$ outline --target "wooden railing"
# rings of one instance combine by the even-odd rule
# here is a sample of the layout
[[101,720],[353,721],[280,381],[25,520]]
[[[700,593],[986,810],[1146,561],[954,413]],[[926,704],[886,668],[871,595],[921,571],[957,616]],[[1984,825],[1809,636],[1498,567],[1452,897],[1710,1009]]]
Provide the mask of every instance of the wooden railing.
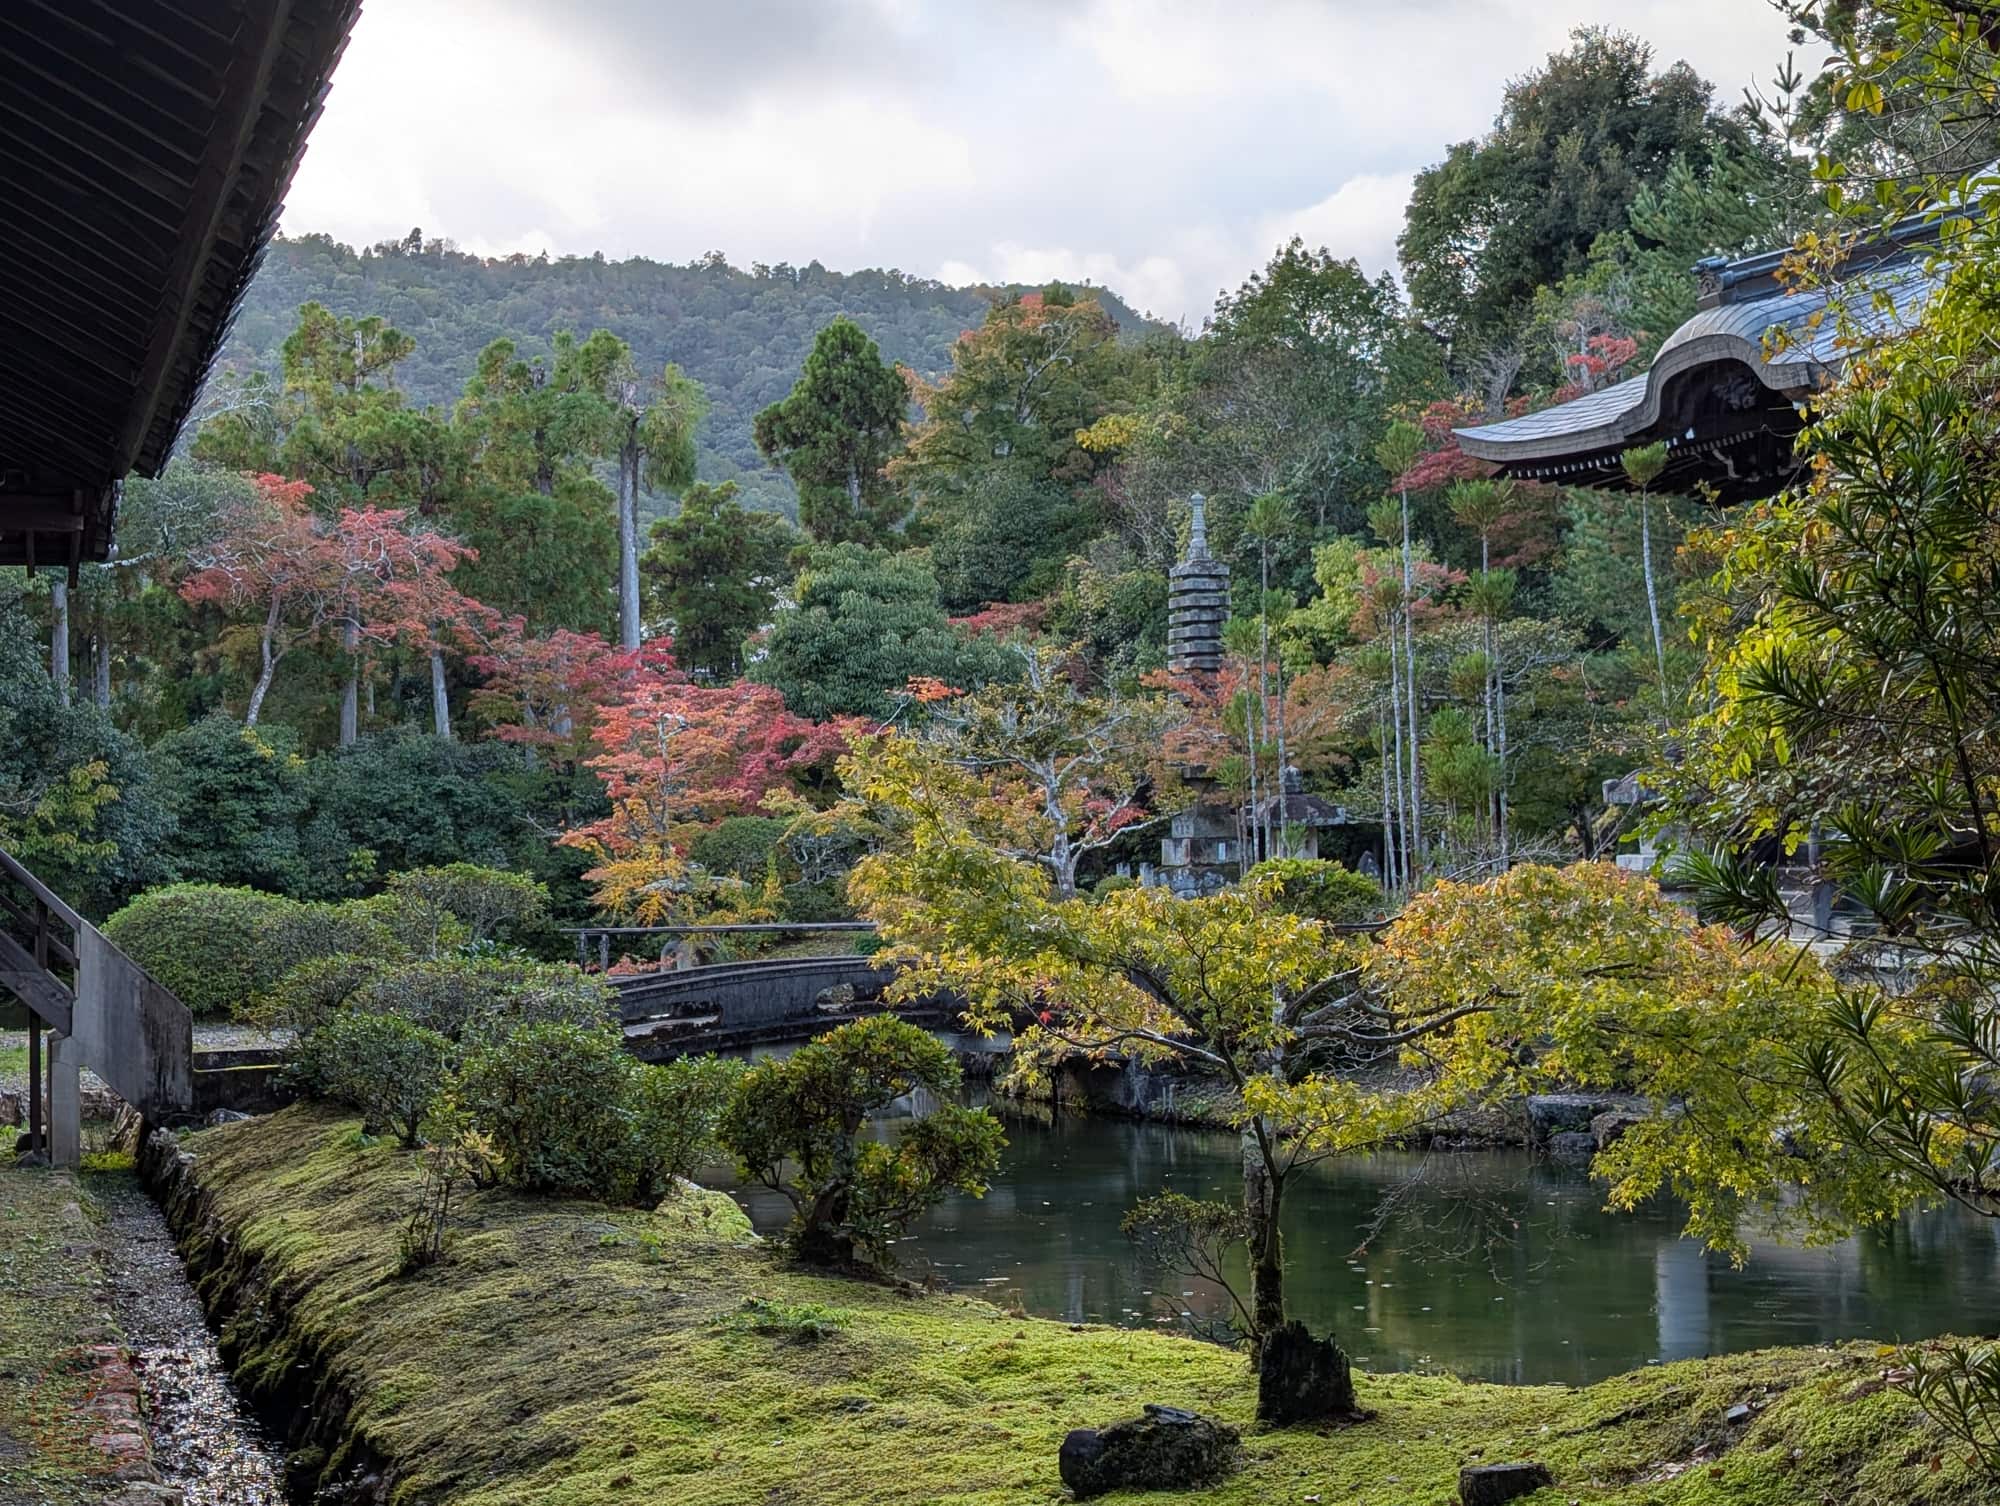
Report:
[[28,1153],[48,1155],[49,1144],[43,1106],[52,1087],[44,1068],[43,1031],[67,1035],[73,1027],[74,983],[78,962],[77,937],[83,919],[9,854],[0,848],[0,985],[13,993],[27,1007]]
[[51,1160],[74,1163],[80,1151],[78,1085],[81,1071],[91,1070],[129,1104],[150,1116],[183,1113],[192,1109],[192,1023],[187,1008],[11,855],[0,849],[0,988],[17,996],[28,1009],[29,1122],[30,1150],[48,1153]]
[[613,937],[659,936],[666,939],[661,948],[661,960],[664,965],[669,944],[675,937],[714,934],[806,934],[824,932],[873,932],[875,923],[866,921],[836,921],[832,922],[689,924],[654,926],[596,926],[563,928],[563,933],[575,936],[579,966],[589,967],[594,941],[599,969],[608,971],[611,965],[611,946]]

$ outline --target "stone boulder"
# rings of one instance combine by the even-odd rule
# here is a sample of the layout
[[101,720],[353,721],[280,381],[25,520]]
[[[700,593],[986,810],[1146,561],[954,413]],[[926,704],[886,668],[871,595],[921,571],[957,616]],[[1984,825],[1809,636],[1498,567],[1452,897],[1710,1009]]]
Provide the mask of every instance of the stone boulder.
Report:
[[1301,1321],[1290,1320],[1266,1336],[1258,1355],[1258,1421],[1280,1427],[1355,1415],[1358,1409],[1348,1358],[1331,1339],[1316,1339]]
[[1598,1114],[1591,1120],[1589,1130],[1598,1150],[1607,1149],[1630,1130],[1644,1122],[1646,1116],[1634,1110],[1614,1107]]
[[1462,1468],[1460,1473],[1459,1492],[1461,1506],[1499,1506],[1553,1485],[1553,1478],[1545,1466],[1535,1463],[1509,1463]]
[[1119,1422],[1101,1430],[1077,1429],[1066,1435],[1059,1452],[1060,1479],[1080,1500],[1120,1489],[1183,1489],[1216,1483],[1236,1468],[1239,1444],[1238,1431],[1187,1409],[1147,1404],[1142,1417]]
[[1531,1142],[1538,1146],[1545,1146],[1555,1134],[1569,1132],[1589,1134],[1595,1117],[1620,1106],[1611,1100],[1584,1094],[1550,1094],[1530,1096],[1526,1102]]

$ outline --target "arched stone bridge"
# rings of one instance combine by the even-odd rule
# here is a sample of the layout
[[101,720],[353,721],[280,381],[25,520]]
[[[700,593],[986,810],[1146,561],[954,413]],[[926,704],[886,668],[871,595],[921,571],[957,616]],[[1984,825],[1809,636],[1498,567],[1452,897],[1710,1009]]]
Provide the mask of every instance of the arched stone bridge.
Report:
[[[645,1059],[806,1037],[882,1007],[882,997],[896,970],[864,957],[832,956],[724,963],[613,979],[628,1049]],[[926,1023],[944,1021],[961,1007],[955,999],[939,997],[900,1007],[899,1012]]]

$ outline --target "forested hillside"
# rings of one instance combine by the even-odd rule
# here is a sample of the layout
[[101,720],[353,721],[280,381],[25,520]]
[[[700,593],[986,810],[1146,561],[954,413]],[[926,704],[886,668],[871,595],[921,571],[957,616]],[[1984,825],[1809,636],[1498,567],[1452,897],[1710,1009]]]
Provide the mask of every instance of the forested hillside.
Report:
[[[954,287],[892,271],[831,272],[818,263],[735,268],[719,252],[687,265],[596,256],[478,258],[414,231],[404,240],[356,250],[317,233],[277,239],[248,293],[223,361],[237,373],[280,371],[280,347],[307,301],[318,301],[340,316],[379,315],[414,339],[415,348],[394,374],[415,404],[449,406],[457,400],[481,349],[495,338],[510,337],[528,357],[546,354],[553,334],[606,328],[628,342],[642,368],[676,362],[705,389],[711,407],[697,434],[699,476],[708,481],[736,480],[747,504],[790,513],[795,497],[789,481],[760,458],[750,432],[754,414],[789,391],[818,331],[839,314],[852,318],[876,341],[886,359],[928,375],[948,364],[950,347],[963,331],[978,326],[995,296],[1018,290]],[[1137,333],[1147,322],[1107,289],[1093,292],[1122,329]]]

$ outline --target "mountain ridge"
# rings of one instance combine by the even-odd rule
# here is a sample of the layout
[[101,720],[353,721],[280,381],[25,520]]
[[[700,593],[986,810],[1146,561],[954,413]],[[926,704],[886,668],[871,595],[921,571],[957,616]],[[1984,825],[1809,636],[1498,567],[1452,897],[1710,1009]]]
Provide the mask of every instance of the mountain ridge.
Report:
[[[557,331],[607,328],[627,341],[645,370],[673,361],[704,385],[712,407],[698,435],[700,479],[738,482],[746,504],[794,515],[797,502],[788,478],[761,460],[750,434],[754,414],[789,391],[817,332],[836,315],[847,314],[878,342],[885,358],[931,376],[949,365],[949,349],[962,332],[978,326],[991,302],[1024,289],[989,285],[958,287],[889,269],[832,272],[819,263],[734,266],[719,252],[686,264],[594,255],[480,257],[416,233],[358,251],[321,232],[276,237],[246,294],[218,366],[238,373],[278,371],[280,349],[302,303],[317,300],[342,316],[380,315],[416,341],[415,354],[397,367],[396,380],[417,404],[449,407],[457,398],[481,348],[497,337],[513,338],[525,356],[542,354]],[[1101,302],[1126,335],[1135,339],[1170,327],[1138,313],[1110,288],[1077,285]]]

